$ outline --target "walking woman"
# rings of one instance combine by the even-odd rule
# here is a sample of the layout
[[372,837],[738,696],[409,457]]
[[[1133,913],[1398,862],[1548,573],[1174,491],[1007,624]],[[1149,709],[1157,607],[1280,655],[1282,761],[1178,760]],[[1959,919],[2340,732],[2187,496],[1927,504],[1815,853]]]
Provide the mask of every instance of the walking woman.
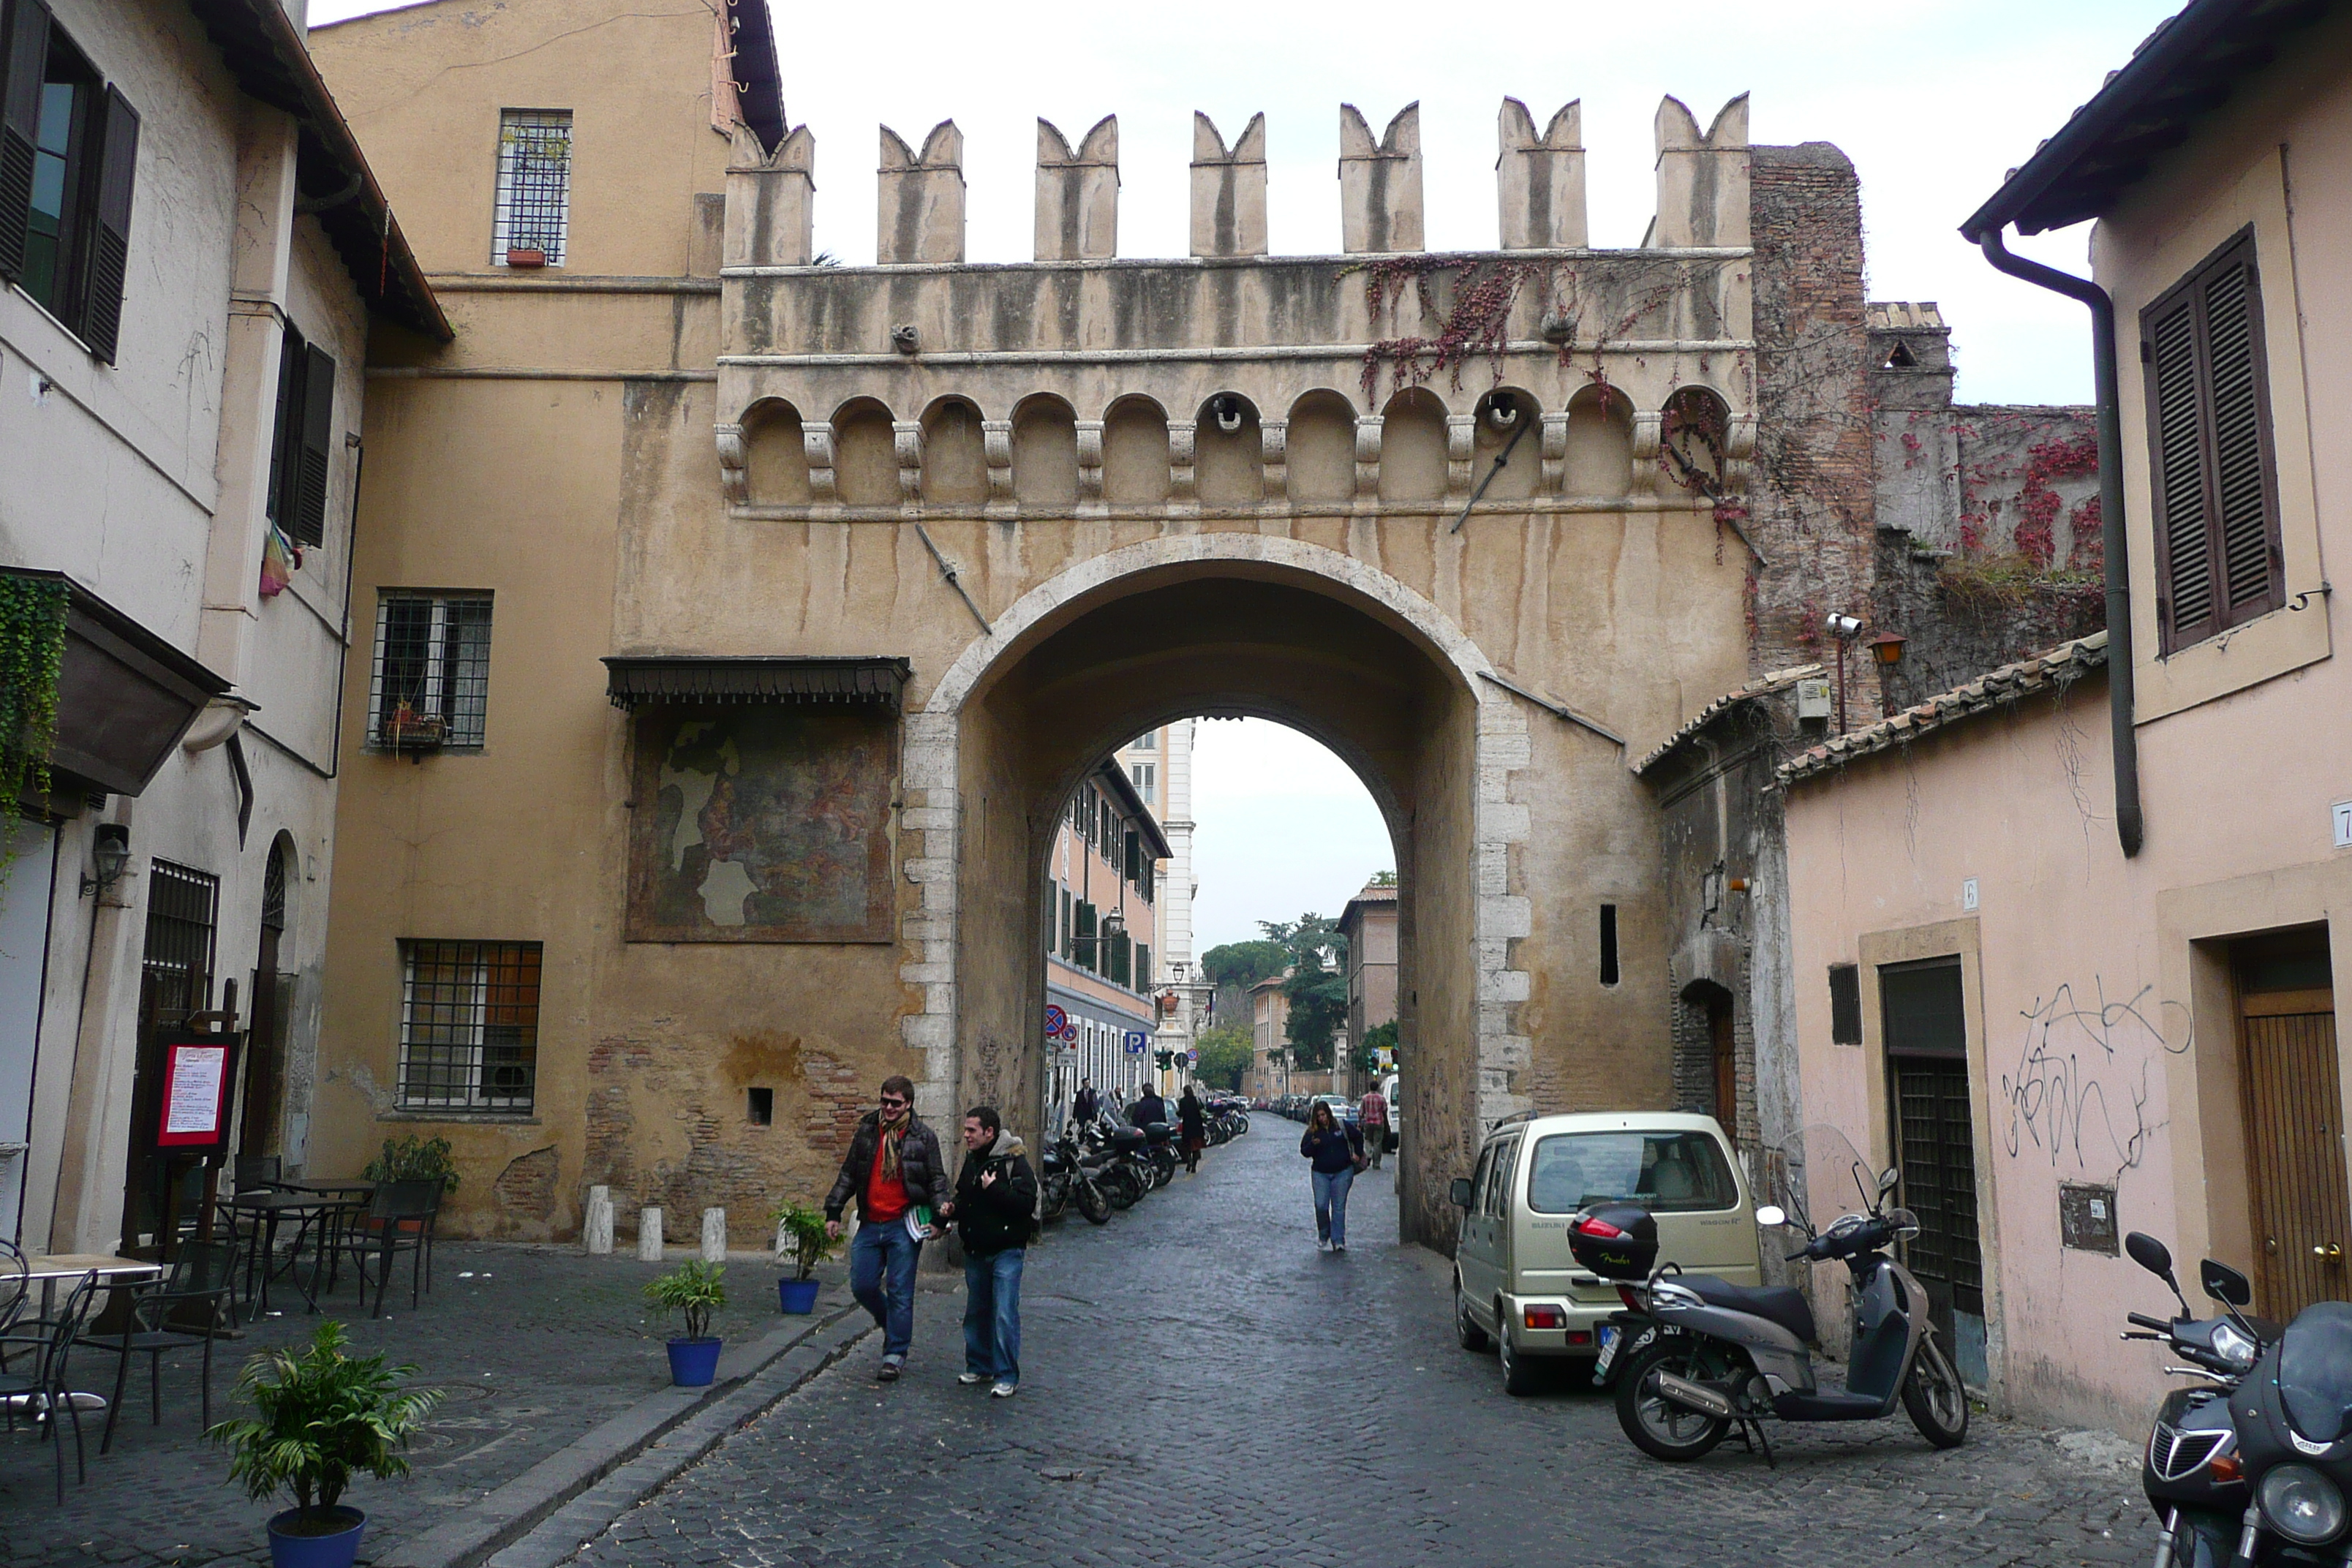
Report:
[[1338,1121],[1328,1100],[1315,1101],[1300,1148],[1301,1155],[1311,1162],[1311,1184],[1319,1252],[1345,1252],[1345,1205],[1354,1175],[1365,1163],[1360,1132]]
[[1205,1146],[1205,1111],[1193,1085],[1187,1083],[1179,1102],[1178,1110],[1181,1148],[1187,1172],[1196,1173],[1202,1152]]

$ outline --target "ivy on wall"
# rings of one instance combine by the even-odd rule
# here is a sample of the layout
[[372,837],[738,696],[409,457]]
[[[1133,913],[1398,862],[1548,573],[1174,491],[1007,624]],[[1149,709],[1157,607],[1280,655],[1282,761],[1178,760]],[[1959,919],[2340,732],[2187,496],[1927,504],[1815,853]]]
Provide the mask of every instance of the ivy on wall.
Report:
[[[0,575],[0,797],[11,809],[26,795],[45,795],[50,784],[48,758],[54,738],[69,590],[61,580]],[[0,839],[0,887],[4,887],[15,859],[13,833]]]

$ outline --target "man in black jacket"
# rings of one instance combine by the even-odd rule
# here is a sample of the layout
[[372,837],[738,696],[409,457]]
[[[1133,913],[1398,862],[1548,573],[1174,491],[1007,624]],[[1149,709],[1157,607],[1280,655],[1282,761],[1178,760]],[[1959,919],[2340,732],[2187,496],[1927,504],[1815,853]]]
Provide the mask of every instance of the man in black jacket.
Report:
[[964,1321],[967,1366],[958,1381],[968,1386],[992,1380],[992,1395],[1009,1398],[1017,1391],[1019,1340],[1018,1294],[1027,1244],[1034,1232],[1038,1186],[1019,1136],[1002,1131],[1000,1115],[993,1107],[979,1106],[966,1115],[961,1129],[967,1152],[951,1201],[941,1211],[954,1218],[965,1256],[967,1306]]
[[1131,1124],[1139,1128],[1146,1128],[1152,1122],[1165,1122],[1171,1120],[1166,1104],[1156,1087],[1147,1083],[1129,1112]]
[[936,1134],[912,1112],[913,1084],[904,1076],[892,1076],[881,1085],[879,1110],[860,1121],[825,1206],[827,1235],[839,1237],[845,1204],[856,1198],[860,1222],[850,1248],[850,1280],[854,1296],[885,1331],[884,1353],[876,1376],[884,1383],[897,1380],[910,1347],[916,1274],[919,1253],[919,1210],[938,1205],[947,1191],[943,1162]]

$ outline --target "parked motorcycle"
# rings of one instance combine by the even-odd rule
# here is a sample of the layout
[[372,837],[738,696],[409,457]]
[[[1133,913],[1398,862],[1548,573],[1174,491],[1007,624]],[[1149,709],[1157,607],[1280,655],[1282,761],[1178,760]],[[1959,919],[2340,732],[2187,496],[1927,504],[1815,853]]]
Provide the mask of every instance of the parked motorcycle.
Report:
[[[2341,1564],[2352,1548],[2352,1514],[2346,1499],[2352,1490],[2352,1303],[2325,1300],[2305,1309],[2263,1352],[2230,1394],[2229,1408],[2250,1500],[2240,1519],[2231,1568],[2248,1564]],[[2210,1262],[2205,1265],[2209,1293],[2219,1286],[2227,1305],[2241,1307],[2245,1297],[2243,1278]],[[2258,1323],[2232,1314],[2240,1331],[2260,1338]]]
[[[1910,1211],[1885,1206],[1898,1178],[1891,1168],[1872,1181],[1848,1142],[1832,1128],[1813,1128],[1801,1136],[1811,1147],[1791,1167],[1827,1183],[1850,1170],[1865,1205],[1816,1234],[1799,1207],[1794,1220],[1809,1238],[1788,1260],[1843,1261],[1848,1268],[1854,1314],[1844,1387],[1818,1387],[1809,1346],[1816,1336],[1811,1304],[1792,1287],[1742,1287],[1708,1276],[1683,1274],[1672,1260],[1659,1260],[1655,1220],[1646,1210],[1627,1204],[1604,1204],[1579,1212],[1568,1226],[1578,1264],[1617,1285],[1627,1310],[1607,1319],[1595,1379],[1604,1384],[1619,1362],[1615,1404],[1621,1426],[1633,1444],[1656,1458],[1679,1462],[1701,1458],[1736,1428],[1771,1461],[1767,1421],[1837,1422],[1885,1418],[1900,1404],[1920,1433],[1940,1449],[1964,1442],[1970,1415],[1966,1390],[1930,1324],[1928,1296],[1887,1249],[1919,1231]],[[1756,1212],[1759,1224],[1772,1228],[1792,1221],[1784,1209],[1768,1205]],[[1789,1201],[1798,1204],[1803,1194],[1792,1184]]]
[[2171,1391],[2160,1404],[2143,1458],[2141,1482],[2159,1523],[2154,1568],[2221,1568],[2233,1561],[2233,1549],[2252,1501],[2231,1399],[2268,1344],[2279,1339],[2278,1327],[2242,1315],[2252,1292],[2243,1276],[2211,1259],[2202,1263],[2200,1277],[2206,1294],[2224,1305],[2226,1316],[2200,1320],[2192,1313],[2175,1279],[2169,1251],[2154,1237],[2137,1232],[2127,1235],[2124,1247],[2136,1263],[2162,1280],[2176,1297],[2181,1314],[2168,1321],[2131,1311],[2123,1339],[2160,1342],[2188,1363],[2165,1370],[2200,1380],[2194,1385]]
[[1113,1207],[1123,1209],[1130,1207],[1152,1189],[1156,1180],[1147,1151],[1147,1136],[1143,1130],[1107,1121],[1091,1131],[1104,1154],[1096,1179]]
[[1047,1222],[1055,1221],[1073,1203],[1090,1223],[1098,1226],[1107,1222],[1110,1212],[1110,1202],[1097,1186],[1077,1143],[1066,1132],[1041,1154],[1041,1217]]
[[1155,1187],[1165,1187],[1172,1181],[1182,1162],[1175,1142],[1171,1124],[1163,1121],[1156,1121],[1145,1125],[1146,1152]]

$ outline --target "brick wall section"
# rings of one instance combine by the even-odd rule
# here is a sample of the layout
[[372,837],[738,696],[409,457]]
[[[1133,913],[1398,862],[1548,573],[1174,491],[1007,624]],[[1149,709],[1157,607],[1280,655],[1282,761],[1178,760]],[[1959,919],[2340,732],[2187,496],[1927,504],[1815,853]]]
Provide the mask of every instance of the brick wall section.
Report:
[[1858,178],[1851,162],[1831,143],[1752,149],[1751,217],[1759,421],[1747,530],[1767,563],[1757,574],[1751,638],[1752,668],[1759,672],[1808,661],[1822,648],[1822,616],[1832,610],[1861,613],[1874,584],[1874,465]]

